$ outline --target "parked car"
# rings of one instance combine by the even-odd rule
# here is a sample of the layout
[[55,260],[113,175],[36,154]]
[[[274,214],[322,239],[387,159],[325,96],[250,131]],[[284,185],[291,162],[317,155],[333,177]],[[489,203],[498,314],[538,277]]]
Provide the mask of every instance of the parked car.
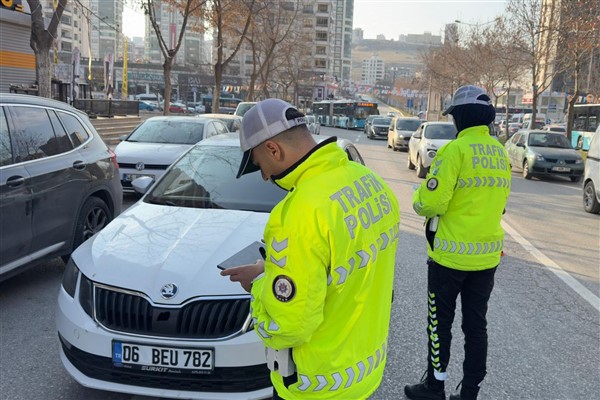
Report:
[[199,141],[218,134],[228,132],[226,125],[221,120],[195,116],[156,116],[144,121],[127,136],[122,137],[122,141],[116,146],[115,150],[121,175],[121,181],[124,192],[134,193],[131,181],[142,176],[147,176],[155,180],[161,176],[172,162],[193,145]]
[[390,125],[391,121],[391,117],[386,117],[378,116],[371,121],[367,135],[368,139],[382,138],[387,139]]
[[148,101],[140,100],[138,104],[139,106],[139,110],[142,111],[153,111],[157,108],[155,104],[153,104]]
[[532,121],[530,120],[526,120],[528,121],[524,121],[520,129],[529,130],[544,130],[545,124],[545,122],[541,120],[536,121],[534,125],[532,127]]
[[425,178],[432,161],[436,154],[438,149],[447,143],[456,138],[457,130],[453,122],[425,122],[419,127],[409,140],[408,159],[407,165],[409,169],[416,169],[419,178]]
[[306,116],[307,122],[307,126],[311,133],[315,135],[319,135],[320,133],[320,123],[319,123],[314,115],[308,115]]
[[397,117],[393,117],[390,123],[388,134],[388,148],[392,148],[394,151],[403,150],[408,150],[408,143],[412,135],[419,127],[423,121],[417,118]]
[[[262,399],[271,397],[272,389],[262,341],[254,330],[250,309],[250,296],[239,284],[221,276],[217,265],[253,242],[260,241],[271,210],[288,193],[278,186],[265,183],[258,172],[235,179],[242,156],[238,134],[230,133],[209,138],[195,145],[173,164],[154,186],[149,187],[149,178],[140,178],[133,182],[139,191],[149,191],[103,231],[74,252],[67,265],[59,292],[56,322],[60,344],[61,360],[68,373],[84,386],[104,390],[162,398],[210,399]],[[339,139],[337,144],[345,149],[350,159],[363,163],[356,147],[349,140]],[[318,136],[314,140],[321,141],[326,137]]]
[[369,115],[365,120],[364,133],[367,134],[368,134],[371,124],[374,118],[381,117],[378,115]]
[[230,114],[213,113],[209,114],[198,115],[203,118],[212,118],[217,119],[223,122],[227,127],[229,132],[239,132],[241,129],[241,125],[242,117],[236,115]]
[[169,112],[172,113],[183,114],[187,114],[191,113],[190,111],[185,104],[176,102],[174,102],[169,105]]
[[257,103],[255,102],[239,102],[234,112],[234,115],[237,115],[243,117],[244,114]]
[[584,166],[582,157],[571,145],[566,137],[560,133],[556,133],[539,130],[519,130],[505,145],[512,167],[522,171],[524,179],[530,179],[535,176],[547,176],[552,175],[569,177],[572,182],[579,182],[583,175]]
[[583,202],[584,210],[590,213],[600,213],[600,126],[599,124],[591,140],[585,163],[583,183],[584,184],[583,195]]
[[64,103],[35,96],[3,93],[0,97],[0,230],[0,280],[4,280],[41,261],[60,256],[66,257],[83,242],[106,226],[121,210],[122,192],[115,154],[109,150],[84,113]]

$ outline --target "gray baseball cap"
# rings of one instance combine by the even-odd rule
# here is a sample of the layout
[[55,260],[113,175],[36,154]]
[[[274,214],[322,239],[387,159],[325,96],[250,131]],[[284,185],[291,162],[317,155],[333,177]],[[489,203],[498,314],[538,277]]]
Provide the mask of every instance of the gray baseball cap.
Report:
[[288,120],[286,117],[286,111],[293,109],[297,111],[294,106],[282,100],[273,98],[264,100],[259,102],[244,114],[242,124],[240,135],[240,146],[243,153],[242,161],[236,178],[239,178],[245,174],[257,171],[260,169],[251,162],[251,153],[252,149],[267,140],[272,138],[281,133],[296,126],[308,123],[305,116]]
[[491,100],[484,89],[473,85],[467,85],[458,88],[455,92],[452,98],[451,105],[441,114],[444,115],[451,114],[453,110],[456,106],[471,104],[478,104],[488,106],[492,104]]

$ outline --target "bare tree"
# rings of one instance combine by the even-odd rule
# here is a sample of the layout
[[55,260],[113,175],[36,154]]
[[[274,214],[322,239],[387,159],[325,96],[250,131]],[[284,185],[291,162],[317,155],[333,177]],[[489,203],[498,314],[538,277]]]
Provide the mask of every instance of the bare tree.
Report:
[[[199,19],[203,18],[204,6],[208,0],[141,0],[141,7],[148,18],[153,28],[160,49],[163,56],[164,95],[163,114],[168,115],[169,111],[172,87],[171,76],[172,66],[184,38],[189,20],[194,18]],[[182,23],[178,26],[179,32],[175,43],[169,41],[169,36],[163,33],[160,26],[161,14],[161,5],[167,4],[171,11],[178,13],[182,16]],[[201,24],[196,24],[195,27],[201,27]]]
[[67,0],[59,0],[56,8],[46,29],[43,8],[39,0],[27,0],[31,11],[31,30],[30,45],[35,55],[36,65],[36,77],[38,84],[38,94],[43,97],[52,97],[51,88],[52,66],[50,52],[57,34],[58,27],[63,13],[67,4]]
[[561,64],[565,67],[565,71],[572,77],[573,87],[567,110],[567,135],[570,140],[574,116],[573,108],[579,97],[585,84],[582,78],[589,73],[586,89],[590,91],[591,74],[594,52],[600,51],[600,2],[596,0],[572,0],[562,2],[561,7],[559,31],[560,43],[557,43],[561,50],[557,56]]
[[[210,0],[206,3],[208,7],[206,13],[207,18],[206,22],[213,32],[214,46],[216,50],[214,56],[214,66],[215,85],[213,89],[213,100],[212,104],[213,112],[219,112],[219,101],[224,70],[234,58],[240,49],[245,39],[256,11],[255,6],[256,0]],[[238,29],[242,25],[242,30]]]
[[532,105],[532,121],[535,122],[539,95],[550,86],[554,77],[560,70],[560,66],[553,62],[555,58],[555,43],[558,31],[559,6],[560,0],[509,0],[507,8],[509,16],[507,20],[512,22],[511,29],[514,33],[514,37],[519,48],[519,54],[523,55],[521,62],[527,66],[531,73]]

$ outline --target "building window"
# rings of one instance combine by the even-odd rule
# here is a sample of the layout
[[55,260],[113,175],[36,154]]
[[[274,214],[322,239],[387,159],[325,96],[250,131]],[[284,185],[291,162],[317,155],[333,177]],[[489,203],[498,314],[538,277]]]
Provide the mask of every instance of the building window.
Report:
[[319,27],[328,27],[328,23],[329,21],[327,17],[317,17],[316,22],[316,26]]
[[324,46],[317,46],[316,49],[316,54],[319,55],[326,55],[326,47]]
[[320,59],[315,59],[315,67],[318,68],[325,68],[327,67],[327,63],[326,60]]
[[318,7],[318,12],[321,13],[328,13],[328,5],[326,4],[319,4]]
[[327,32],[316,32],[316,41],[326,41],[328,40],[328,36]]
[[304,18],[303,21],[303,25],[305,28],[309,28],[313,27],[313,20],[310,18]]
[[315,11],[314,10],[313,4],[305,4],[303,9],[303,13],[310,14],[311,14]]

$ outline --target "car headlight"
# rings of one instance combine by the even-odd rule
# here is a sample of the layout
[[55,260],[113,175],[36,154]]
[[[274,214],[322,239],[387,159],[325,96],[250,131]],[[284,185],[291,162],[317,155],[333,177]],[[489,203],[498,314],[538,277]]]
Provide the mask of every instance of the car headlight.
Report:
[[432,149],[429,149],[427,152],[427,156],[432,159],[434,158],[436,154],[436,150]]
[[86,313],[93,319],[93,285],[92,281],[87,278],[84,274],[81,274],[81,279],[79,293],[79,301],[81,306]]
[[72,259],[73,258],[69,258],[63,276],[62,284],[63,288],[70,297],[74,297],[78,278],[80,272]]
[[535,153],[534,156],[535,160],[539,161],[543,161],[545,160],[543,156],[541,154],[537,153]]
[[577,159],[576,161],[575,159],[575,164],[582,164],[583,162],[583,160],[581,159]]

